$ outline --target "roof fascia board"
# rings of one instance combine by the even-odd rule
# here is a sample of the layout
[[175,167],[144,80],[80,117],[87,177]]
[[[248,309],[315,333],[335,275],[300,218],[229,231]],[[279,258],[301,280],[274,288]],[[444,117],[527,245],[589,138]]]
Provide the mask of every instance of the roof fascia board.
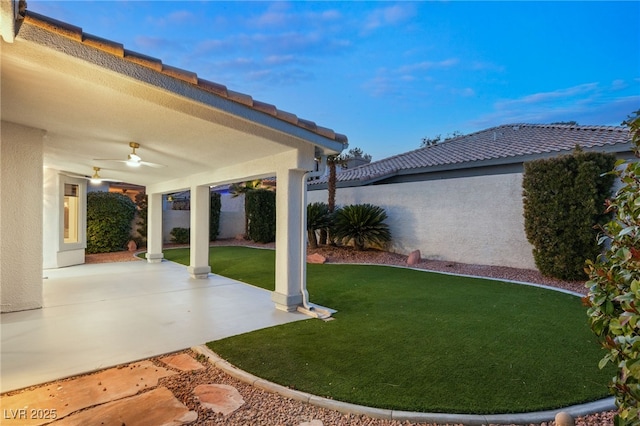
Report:
[[[261,136],[268,134],[270,140],[294,147],[299,143],[310,143],[321,148],[324,153],[337,154],[345,148],[345,144],[268,114],[237,101],[222,97],[204,89],[197,85],[197,76],[193,75],[196,81],[184,81],[189,78],[189,72],[181,72],[187,77],[178,78],[128,60],[64,36],[25,22],[21,27],[18,36],[20,40],[36,44],[121,75],[139,82],[196,102],[224,113],[234,118],[236,129],[243,131],[248,131]],[[174,68],[176,76],[183,70]],[[239,93],[234,99],[243,100]],[[224,124],[233,127],[231,122]],[[271,131],[265,134],[265,129]],[[233,91],[229,97],[234,96]]]

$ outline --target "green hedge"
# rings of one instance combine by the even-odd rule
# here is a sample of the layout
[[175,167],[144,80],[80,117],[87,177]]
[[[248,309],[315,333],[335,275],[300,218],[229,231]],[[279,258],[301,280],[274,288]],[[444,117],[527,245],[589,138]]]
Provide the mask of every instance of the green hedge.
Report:
[[136,205],[128,196],[119,193],[105,192],[88,192],[87,197],[87,253],[104,253],[125,250],[128,242],[131,238],[132,221],[136,211]]
[[182,244],[186,244],[190,243],[190,228],[174,227],[170,232],[171,240],[173,243]]
[[215,193],[211,193],[210,202],[210,213],[209,220],[210,218],[209,235],[209,241],[215,241],[219,233],[219,229],[221,206],[221,194],[213,192]]
[[609,216],[604,213],[605,200],[610,196],[614,177],[609,174],[603,175],[612,169],[616,160],[615,155],[592,152],[584,152],[577,148],[573,154],[549,159],[543,159],[525,163],[523,185],[525,229],[528,240],[534,246],[533,255],[539,271],[544,275],[566,280],[581,280],[587,278],[584,269],[585,259],[595,260],[600,251],[597,242],[597,231],[594,226],[606,223]]
[[257,189],[245,193],[246,212],[248,221],[248,226],[247,235],[250,240],[262,243],[267,243],[275,241],[276,223],[276,194],[272,191],[261,189]]
[[626,163],[621,161],[612,173],[620,179],[622,185],[614,197],[609,203],[608,210],[614,213],[614,218],[603,226],[600,242],[607,250],[594,262],[586,262],[590,277],[587,301],[590,326],[607,352],[600,363],[601,368],[611,361],[618,370],[609,387],[615,396],[618,409],[614,423],[618,425],[637,425],[640,414],[640,332],[638,325],[640,321],[640,313],[638,309],[640,305],[640,162],[636,159],[640,158],[640,111],[636,111],[626,123],[630,128],[636,161]]

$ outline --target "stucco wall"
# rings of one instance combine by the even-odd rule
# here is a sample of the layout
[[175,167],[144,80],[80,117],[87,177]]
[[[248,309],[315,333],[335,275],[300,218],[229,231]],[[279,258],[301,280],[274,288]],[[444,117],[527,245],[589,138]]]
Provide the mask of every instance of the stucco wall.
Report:
[[233,198],[230,194],[223,194],[221,198],[221,210],[219,232],[218,239],[229,239],[245,233],[244,225],[244,196],[241,196]]
[[0,300],[2,312],[7,312],[38,308],[42,306],[42,280],[43,196],[43,134],[41,130],[26,127],[3,121],[1,124],[0,149]]
[[[419,248],[423,258],[436,259],[467,263],[535,269],[531,246],[525,237],[522,198],[522,173],[484,176],[348,188],[338,188],[336,196],[336,204],[341,205],[361,203],[369,203],[384,207],[390,218],[386,222],[390,225],[393,241],[391,250],[405,254]],[[327,201],[327,190],[308,192],[308,202]]]
[[167,243],[171,241],[171,237],[170,233],[173,228],[190,228],[190,210],[164,210],[162,213],[162,217],[163,227],[162,231],[163,235],[163,242]]
[[[244,234],[244,196],[234,198],[228,194],[223,194],[221,198],[221,207],[218,239],[227,239],[234,238],[239,235]],[[163,210],[163,242],[170,242],[170,231],[175,227],[179,227],[190,228],[190,210]]]

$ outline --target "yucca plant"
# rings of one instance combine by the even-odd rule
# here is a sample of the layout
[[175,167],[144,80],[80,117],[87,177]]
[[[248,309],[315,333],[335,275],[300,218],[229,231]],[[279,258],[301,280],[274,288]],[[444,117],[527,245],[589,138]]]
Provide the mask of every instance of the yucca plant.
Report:
[[388,226],[384,221],[388,218],[385,210],[381,207],[369,204],[356,204],[346,206],[339,209],[335,212],[334,223],[332,229],[332,234],[336,240],[346,243],[353,241],[354,245],[357,250],[364,250],[366,245],[372,245],[385,246],[391,239],[391,234]]
[[315,202],[307,206],[307,228],[309,244],[311,248],[318,248],[318,241],[316,231],[328,228],[331,223],[331,217],[327,203],[319,202]]

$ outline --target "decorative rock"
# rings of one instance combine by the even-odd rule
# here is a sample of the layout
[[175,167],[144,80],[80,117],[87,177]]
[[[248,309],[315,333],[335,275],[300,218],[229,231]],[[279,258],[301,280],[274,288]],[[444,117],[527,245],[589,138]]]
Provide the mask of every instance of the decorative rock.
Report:
[[307,263],[318,264],[324,264],[326,261],[326,257],[323,256],[318,253],[314,253],[312,254],[307,256]]
[[236,240],[240,241],[245,240],[245,235],[243,234],[238,234],[235,236],[235,240]]
[[418,264],[421,260],[421,254],[419,250],[415,250],[408,255],[407,261],[407,265],[412,266]]
[[556,426],[574,426],[575,424],[574,420],[572,416],[566,412],[560,412],[556,414],[555,419]]
[[208,385],[199,385],[194,389],[193,393],[199,400],[201,405],[205,408],[211,409],[216,412],[220,412],[225,416],[232,413],[244,404],[244,400],[236,388],[228,385],[214,384],[210,384]]
[[188,354],[181,354],[165,357],[160,360],[169,366],[182,371],[187,371],[200,370],[205,368],[205,367]]
[[128,243],[128,251],[132,252],[137,250],[137,245],[135,241],[134,240],[130,240]]

